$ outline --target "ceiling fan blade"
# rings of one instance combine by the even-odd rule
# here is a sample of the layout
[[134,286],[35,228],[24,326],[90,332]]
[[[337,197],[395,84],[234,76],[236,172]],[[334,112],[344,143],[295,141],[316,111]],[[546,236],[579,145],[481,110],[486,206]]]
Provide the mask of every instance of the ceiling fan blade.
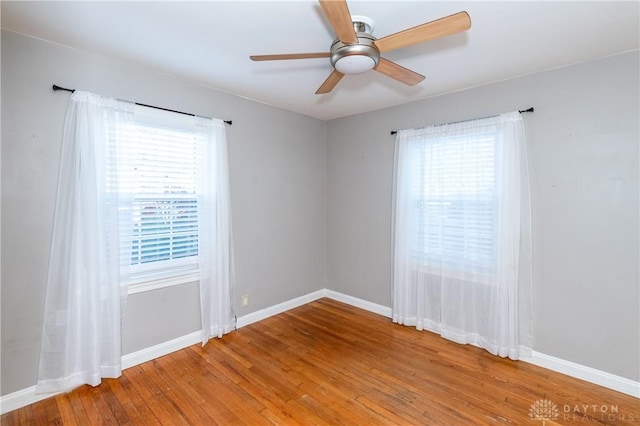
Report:
[[462,11],[458,13],[416,26],[390,35],[379,39],[374,42],[381,52],[385,52],[405,47],[430,40],[468,30],[471,26],[471,20],[467,12]]
[[281,60],[304,59],[322,58],[326,58],[330,57],[330,52],[319,52],[315,53],[308,53],[286,54],[260,55],[253,55],[249,58],[254,61],[264,61]]
[[426,78],[423,76],[384,58],[380,58],[379,62],[374,69],[379,72],[398,81],[410,86],[416,85]]
[[334,69],[333,72],[329,76],[318,89],[314,94],[325,94],[330,92],[337,84],[341,79],[345,75]]
[[357,34],[355,32],[351,16],[347,4],[345,0],[319,0],[321,6],[325,14],[329,20],[339,40],[346,44],[353,44],[358,42]]

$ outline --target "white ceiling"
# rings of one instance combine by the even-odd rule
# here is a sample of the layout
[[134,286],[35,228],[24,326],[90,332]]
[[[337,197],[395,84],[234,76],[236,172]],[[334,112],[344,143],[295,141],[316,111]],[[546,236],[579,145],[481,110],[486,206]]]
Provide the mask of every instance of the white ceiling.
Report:
[[471,14],[472,26],[469,31],[387,53],[382,56],[428,77],[417,86],[408,87],[376,72],[345,76],[330,95],[314,95],[315,91],[332,70],[329,59],[261,62],[250,61],[248,55],[329,51],[334,34],[317,1],[293,1],[107,2],[1,1],[2,28],[69,46],[131,61],[217,89],[324,120],[341,117],[590,60],[639,48],[639,2],[591,1],[587,2],[559,1],[488,2],[484,1],[349,1],[351,15],[366,15],[375,21],[374,37],[380,37],[463,10]]

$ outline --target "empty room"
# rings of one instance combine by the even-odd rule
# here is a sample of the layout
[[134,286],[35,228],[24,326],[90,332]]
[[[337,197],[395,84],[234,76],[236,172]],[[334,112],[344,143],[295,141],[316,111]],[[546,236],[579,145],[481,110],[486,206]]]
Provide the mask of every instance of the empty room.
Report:
[[224,1],[1,1],[0,408],[1,424],[126,425],[383,425],[558,424],[636,425],[640,418],[640,1],[376,1],[360,0]]

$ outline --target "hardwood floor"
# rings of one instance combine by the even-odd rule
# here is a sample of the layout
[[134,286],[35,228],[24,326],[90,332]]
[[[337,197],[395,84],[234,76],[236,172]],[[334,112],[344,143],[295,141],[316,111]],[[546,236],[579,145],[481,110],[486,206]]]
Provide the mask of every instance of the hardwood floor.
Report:
[[105,380],[97,387],[84,386],[72,392],[45,400],[3,415],[2,425],[52,424],[185,425],[281,424],[286,425],[422,425],[523,424],[640,425],[640,400],[626,395],[525,363],[498,358],[479,348],[455,344],[431,333],[393,324],[386,318],[328,299],[322,299],[237,330],[221,339],[211,340],[204,348],[196,345],[124,371],[122,378]]

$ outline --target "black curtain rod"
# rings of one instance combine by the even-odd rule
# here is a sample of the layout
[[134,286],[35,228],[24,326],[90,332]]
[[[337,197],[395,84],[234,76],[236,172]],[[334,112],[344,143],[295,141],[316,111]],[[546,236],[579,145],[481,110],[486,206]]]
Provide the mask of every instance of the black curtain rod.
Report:
[[[195,117],[197,115],[190,113],[169,109],[161,107],[134,102],[136,106],[137,105],[166,111]],[[54,84],[52,87],[54,91],[65,91],[73,93],[76,89],[70,89],[58,86]],[[229,125],[233,125],[231,120],[225,120],[224,123]]]
[[[477,120],[475,119],[472,119],[468,120],[463,120],[447,123],[435,125],[436,126],[441,126],[445,125],[452,124],[460,123],[468,121]],[[523,113],[530,113],[534,112],[534,107],[530,107],[530,108],[523,110],[519,110],[518,112],[522,114]],[[498,115],[492,115],[494,116],[490,116],[479,118],[477,119],[482,119],[495,117]],[[397,134],[397,131],[391,131],[390,134],[393,135]]]

